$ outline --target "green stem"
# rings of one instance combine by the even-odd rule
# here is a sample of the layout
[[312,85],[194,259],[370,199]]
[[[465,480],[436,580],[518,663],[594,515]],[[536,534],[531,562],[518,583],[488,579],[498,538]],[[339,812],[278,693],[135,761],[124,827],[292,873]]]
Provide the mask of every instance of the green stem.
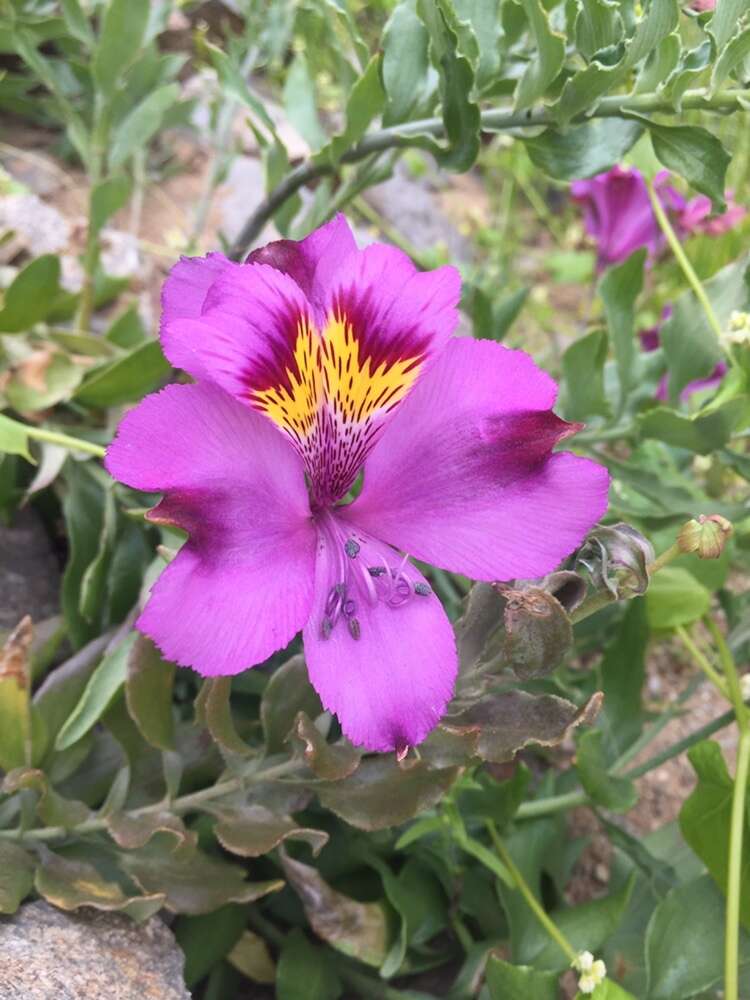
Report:
[[89,195],[89,216],[86,245],[82,260],[84,276],[76,318],[76,326],[81,329],[89,329],[94,303],[94,288],[100,250],[100,226],[94,216],[94,193],[103,176],[107,155],[109,132],[109,109],[107,100],[101,93],[95,96],[94,119],[91,140],[91,149],[88,167]]
[[[340,164],[354,163],[387,149],[419,146],[425,136],[439,137],[445,134],[443,118],[433,117],[392,126],[369,134],[344,154],[337,165],[319,163],[309,160],[292,170],[261,204],[247,221],[231,249],[230,256],[239,260],[250,249],[265,225],[286,201],[302,187],[323,176],[337,172]],[[604,97],[593,112],[575,116],[573,123],[601,117],[621,117],[628,112],[644,114],[660,112],[675,114],[673,105],[660,94],[655,92],[635,95],[615,94]],[[482,111],[481,128],[486,131],[503,131],[529,127],[559,125],[553,111],[544,107],[517,113],[506,106]],[[702,109],[707,111],[724,112],[743,109],[743,102],[750,100],[750,89],[721,91],[709,97],[706,89],[686,91],[682,101],[682,110]]]
[[499,835],[495,825],[492,821],[487,821],[487,828],[494,845],[504,864],[512,874],[516,887],[539,922],[551,938],[556,942],[571,963],[576,959],[577,953],[565,936],[550,918],[525,880]]
[[740,913],[743,840],[745,821],[745,805],[748,777],[750,766],[750,731],[745,729],[740,736],[734,785],[730,826],[728,875],[726,905],[725,946],[725,1000],[738,1000],[739,994],[738,984],[739,970],[739,917]]
[[649,578],[682,554],[678,544],[675,542],[652,562],[647,567]]
[[[212,800],[262,782],[275,780],[299,769],[301,763],[296,760],[289,760],[251,775],[231,778],[204,789],[175,799],[170,805],[170,811],[180,814],[191,811]],[[47,827],[27,830],[23,832],[12,830],[0,830],[0,838],[27,841],[40,842],[62,838],[75,834],[80,835],[107,830],[107,818],[94,818],[69,829],[62,827]],[[134,819],[162,811],[165,804],[161,801],[135,810],[129,813]]]
[[657,221],[685,276],[692,288],[703,309],[709,324],[718,338],[722,337],[722,329],[720,324],[701,282],[691,264],[685,252],[651,183],[648,181],[648,192]]
[[29,438],[49,443],[74,451],[84,452],[100,458],[104,457],[106,453],[106,448],[95,443],[44,428],[23,424],[24,431]]
[[726,680],[720,676],[718,672],[710,662],[694,641],[684,626],[677,626],[675,631],[679,638],[690,653],[697,664],[706,676],[727,700],[731,700]]

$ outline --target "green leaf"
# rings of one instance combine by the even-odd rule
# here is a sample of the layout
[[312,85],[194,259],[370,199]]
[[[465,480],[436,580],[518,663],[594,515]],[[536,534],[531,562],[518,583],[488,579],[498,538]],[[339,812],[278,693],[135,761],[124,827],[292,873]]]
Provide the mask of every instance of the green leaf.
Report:
[[109,167],[113,170],[120,166],[134,153],[145,148],[161,126],[165,114],[178,101],[180,92],[179,87],[175,82],[157,88],[136,105],[114,131],[112,143],[109,150]]
[[520,0],[528,18],[535,42],[534,53],[516,89],[514,101],[514,111],[521,111],[531,106],[543,96],[562,68],[565,56],[565,37],[551,29],[546,10],[539,0]]
[[[733,791],[734,786],[719,744],[714,741],[705,741],[690,749],[688,756],[698,778],[697,786],[683,804],[679,819],[682,833],[686,841],[704,864],[721,891],[726,894],[729,862],[729,842]],[[750,822],[745,814],[740,886],[741,890],[740,920],[745,929],[750,929],[750,831]]]
[[81,364],[73,361],[68,355],[55,350],[44,349],[37,354],[38,362],[34,369],[34,377],[30,378],[22,368],[11,374],[5,389],[5,394],[9,404],[17,411],[27,413],[48,409],[59,402],[68,400],[83,377],[85,369]]
[[174,928],[175,937],[185,955],[184,979],[188,988],[195,986],[218,962],[228,954],[242,935],[247,918],[244,908],[231,904],[208,914],[190,917],[184,916],[179,918]]
[[139,315],[137,305],[130,306],[115,319],[104,335],[107,341],[119,347],[127,349],[135,347],[147,339],[147,333]]
[[590,177],[608,170],[620,162],[642,134],[643,128],[639,123],[613,118],[601,118],[560,131],[550,128],[537,137],[525,139],[524,144],[531,160],[541,170],[558,180],[571,180]]
[[309,71],[307,60],[303,53],[297,53],[288,71],[283,92],[285,112],[289,120],[314,152],[320,149],[327,143],[327,135],[320,122],[315,101],[315,87]]
[[336,164],[344,153],[360,140],[375,117],[381,113],[385,103],[385,95],[380,77],[380,56],[376,55],[372,58],[363,74],[354,84],[347,99],[344,130],[332,138],[316,157],[316,161]]
[[528,966],[513,965],[494,953],[489,956],[485,972],[485,976],[490,1000],[558,1000],[558,975],[553,972],[540,972]]
[[207,729],[220,748],[224,751],[242,756],[249,756],[253,750],[242,738],[237,731],[232,715],[230,702],[231,690],[231,676],[224,677],[209,677],[204,680],[203,685],[195,703],[196,720]]
[[61,596],[62,606],[68,632],[74,647],[79,648],[97,633],[97,629],[81,614],[80,605],[82,581],[89,566],[98,556],[103,526],[104,490],[82,463],[67,462],[64,471],[64,478],[67,488],[63,504],[69,547],[68,559],[63,577]]
[[383,121],[386,126],[405,121],[409,118],[414,108],[419,106],[428,88],[430,67],[428,55],[429,37],[424,25],[416,14],[416,0],[402,0],[394,8],[383,30],[382,43],[383,54],[382,67],[383,84],[387,100]]
[[385,907],[379,902],[359,902],[333,889],[325,882],[316,869],[293,859],[281,851],[278,856],[289,884],[299,897],[312,930],[334,949],[371,966],[380,967],[388,954],[390,943],[389,924]]
[[[682,391],[690,382],[709,376],[723,355],[715,333],[707,319],[704,310],[691,291],[686,291],[676,299],[671,317],[662,325],[661,340],[670,375],[669,388],[671,400],[675,403]],[[745,311],[750,306],[750,287],[748,283],[748,258],[744,257],[722,269],[703,285],[719,324],[726,326],[733,310]]]
[[311,943],[300,929],[295,928],[285,938],[278,961],[276,985],[276,1000],[335,1000],[342,995],[342,986],[334,966],[325,950]]
[[113,701],[124,685],[127,673],[127,660],[138,635],[133,631],[112,650],[108,652],[90,678],[80,699],[58,734],[55,745],[58,751],[68,748],[84,736],[99,720]]
[[88,18],[81,7],[79,0],[61,0],[61,10],[68,32],[88,49],[94,45],[94,35]]
[[589,61],[599,52],[619,42],[623,38],[624,28],[617,4],[611,0],[581,0],[575,22],[575,37],[577,50]]
[[96,185],[91,192],[90,223],[95,233],[99,233],[112,216],[116,214],[127,202],[130,196],[132,185],[129,177],[125,175],[109,178]]
[[624,53],[619,61],[613,64],[600,61],[605,57],[603,52],[598,53],[598,58],[567,81],[554,108],[561,123],[566,123],[582,112],[590,112],[597,106],[599,98],[626,80],[631,70],[660,45],[664,38],[673,33],[678,26],[680,9],[675,0],[661,0],[649,5],[643,18],[637,22],[634,33],[625,43]]
[[624,263],[608,270],[600,282],[599,291],[603,301],[609,330],[613,346],[620,387],[620,409],[621,411],[633,384],[636,343],[634,335],[635,302],[642,289],[646,251],[642,249],[631,255]]
[[648,127],[655,155],[666,168],[681,176],[693,187],[710,198],[715,212],[723,212],[726,208],[724,197],[727,168],[732,159],[718,138],[700,126],[670,126],[658,125],[649,120]]
[[665,407],[656,407],[638,416],[639,431],[643,437],[664,441],[668,444],[704,455],[711,453],[727,444],[747,411],[749,401],[747,396],[728,400],[716,407],[693,416],[684,415]]
[[674,32],[663,39],[657,48],[652,51],[645,61],[638,76],[634,93],[649,93],[659,90],[678,65],[681,53],[681,42],[678,32]]
[[738,23],[747,12],[746,0],[717,0],[714,12],[707,26],[707,31],[713,38],[716,46],[716,50],[719,55],[723,54],[722,51],[736,32]]
[[28,330],[37,323],[45,319],[54,306],[59,293],[60,261],[55,255],[47,254],[34,259],[19,272],[5,291],[3,297],[3,306],[0,310],[0,332],[13,333]]
[[678,567],[668,566],[654,575],[646,596],[648,622],[652,629],[671,629],[681,625],[687,625],[699,619],[709,610],[711,595],[688,571]]
[[[704,875],[674,889],[656,908],[649,922],[646,934],[646,958],[649,1000],[683,1000],[720,984],[724,970],[724,951],[725,901],[708,875]],[[750,938],[741,931],[740,946],[740,961],[743,966],[750,960]]]
[[710,39],[706,39],[695,48],[684,51],[681,55],[678,65],[662,86],[665,97],[673,102],[677,111],[681,110],[682,97],[691,85],[699,79],[704,71],[713,61],[712,45]]
[[609,416],[610,408],[604,385],[604,366],[608,351],[608,338],[605,330],[595,330],[575,341],[565,352],[562,359],[565,391],[564,411],[566,419],[574,421],[585,421],[593,415]]
[[0,413],[0,452],[12,455],[19,455],[34,465],[35,461],[29,450],[29,438],[24,425],[5,416]]
[[460,23],[467,24],[470,28],[478,47],[478,58],[474,65],[477,87],[480,92],[491,86],[498,77],[501,63],[500,40],[502,33],[502,27],[500,17],[500,0],[453,0],[453,5]]
[[632,808],[638,800],[638,794],[632,781],[609,774],[603,747],[603,734],[601,730],[588,730],[579,736],[575,761],[576,767],[582,786],[596,805],[615,812],[625,812]]
[[143,737],[150,745],[163,750],[174,750],[174,722],[172,708],[172,695],[176,669],[175,664],[165,661],[151,639],[139,634],[127,657],[127,673],[125,689],[128,711]]
[[206,42],[208,52],[212,63],[217,72],[222,91],[225,95],[233,98],[250,110],[262,123],[269,135],[264,138],[279,142],[278,136],[275,124],[262,102],[253,93],[239,66],[225,53],[215,45]]
[[407,766],[399,766],[393,757],[380,756],[366,759],[354,773],[343,780],[318,783],[315,788],[321,804],[355,827],[369,831],[400,825],[426,809],[434,806],[453,783],[458,774],[457,768],[431,769],[422,762],[409,762]]
[[11,915],[15,913],[21,903],[33,888],[35,859],[19,845],[4,839],[0,843],[0,914]]
[[135,347],[125,356],[93,372],[83,382],[73,395],[75,399],[87,406],[105,408],[139,400],[165,380],[172,369],[164,356],[158,341],[150,340]]
[[710,91],[713,94],[719,86],[727,77],[744,64],[750,53],[750,25],[743,28],[730,40],[714,65],[711,77]]
[[443,122],[448,143],[447,148],[427,139],[424,144],[434,155],[443,168],[456,172],[466,171],[473,165],[479,152],[481,119],[478,105],[472,99],[474,76],[470,61],[459,53],[458,37],[446,18],[442,8],[436,0],[418,0],[418,8],[427,27],[431,41],[431,52],[440,74],[439,88],[441,97]]
[[72,829],[91,817],[90,810],[82,801],[66,799],[52,788],[46,775],[40,770],[27,767],[20,767],[11,771],[6,775],[1,787],[6,794],[12,794],[22,789],[32,790],[37,793],[36,810],[44,825]]
[[149,18],[150,0],[110,0],[104,13],[101,30],[94,53],[92,65],[92,74],[95,82],[104,95],[111,98],[122,81],[122,75],[138,54],[143,41]]
[[621,755],[639,736],[643,725],[642,690],[645,679],[645,659],[649,636],[645,600],[637,598],[629,602],[624,616],[605,651],[600,667],[600,686],[604,694],[603,708],[600,717],[600,724],[605,733],[612,761]]
[[318,695],[310,684],[304,659],[300,654],[291,658],[273,672],[262,696],[260,715],[265,737],[267,754],[279,753],[288,747],[287,741],[299,712],[304,712],[313,719],[323,712]]

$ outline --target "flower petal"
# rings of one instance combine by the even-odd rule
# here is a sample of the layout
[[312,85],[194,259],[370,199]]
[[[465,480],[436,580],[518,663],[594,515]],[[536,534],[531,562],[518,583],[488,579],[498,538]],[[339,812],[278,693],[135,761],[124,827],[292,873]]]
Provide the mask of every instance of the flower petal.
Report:
[[238,266],[220,253],[211,253],[201,258],[182,257],[171,269],[164,283],[161,294],[162,314],[162,328],[170,321],[181,318],[198,318],[201,314],[209,288],[222,273]]
[[341,516],[420,559],[476,579],[491,580],[538,577],[550,571],[576,547],[607,507],[608,473],[596,463],[570,454],[549,454],[554,444],[575,429],[549,412],[556,395],[556,384],[523,352],[509,350],[494,342],[458,339],[449,346],[394,416],[367,462],[363,490],[355,502],[342,510]]
[[352,232],[343,214],[338,213],[331,221],[315,230],[301,241],[284,239],[273,242],[250,253],[246,262],[267,264],[288,275],[295,280],[313,306],[320,325],[324,324],[326,295],[334,276],[346,258],[359,252]]
[[169,387],[147,398],[126,415],[107,454],[106,465],[112,476],[140,490],[166,490],[166,496],[148,516],[155,522],[173,524],[188,532],[189,538],[173,562],[163,571],[137,624],[171,660],[207,675],[233,674],[262,661],[289,642],[307,620],[312,602],[315,543],[301,460],[264,418],[239,404],[215,386],[198,384]]
[[453,692],[458,665],[453,631],[443,609],[421,574],[395,551],[351,525],[339,525],[329,514],[320,529],[316,565],[313,610],[304,632],[305,655],[310,679],[325,706],[336,714],[346,735],[354,743],[375,751],[403,750],[421,742],[442,716]]

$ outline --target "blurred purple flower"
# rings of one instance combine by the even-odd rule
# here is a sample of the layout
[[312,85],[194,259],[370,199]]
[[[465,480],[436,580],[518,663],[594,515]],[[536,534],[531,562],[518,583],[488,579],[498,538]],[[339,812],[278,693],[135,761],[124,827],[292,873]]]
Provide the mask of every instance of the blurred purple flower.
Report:
[[[705,378],[695,380],[687,384],[680,394],[680,401],[685,402],[695,392],[716,387],[720,384],[727,370],[726,362],[721,361],[716,366],[713,372]],[[639,336],[642,348],[648,352],[658,349],[661,343],[660,335],[662,326],[670,317],[672,313],[672,305],[666,305],[662,311],[660,322],[654,326],[640,331]],[[663,402],[668,402],[669,398],[668,381],[668,376],[666,373],[660,381],[655,394],[655,398]]]
[[[402,251],[378,243],[359,251],[343,215],[299,241],[280,240],[254,252],[244,265],[217,255],[178,261],[164,285],[161,339],[167,359],[196,378],[196,384],[172,385],[146,398],[124,417],[105,463],[113,477],[137,489],[165,493],[148,519],[184,529],[189,539],[158,579],[137,624],[171,660],[208,676],[235,674],[264,660],[302,631],[310,680],[352,741],[373,750],[406,752],[436,725],[453,693],[458,663],[453,629],[436,595],[407,555],[483,581],[544,576],[575,548],[607,507],[608,473],[591,460],[552,449],[577,428],[552,413],[557,386],[525,353],[488,341],[454,338],[461,277],[452,266],[421,274]],[[345,498],[364,467],[364,485],[354,501]]]
[[737,203],[734,199],[732,191],[728,191],[726,195],[727,209],[724,213],[712,216],[712,208],[711,201],[706,195],[701,195],[688,201],[679,216],[679,227],[684,234],[701,233],[713,236],[720,235],[730,230],[740,223],[747,213],[747,208]]
[[[634,252],[643,247],[647,249],[649,263],[653,261],[665,246],[666,241],[655,217],[644,178],[637,169],[615,166],[610,170],[587,180],[574,181],[571,185],[572,198],[582,205],[586,230],[597,242],[598,269],[623,262]],[[686,201],[669,183],[669,174],[662,170],[655,179],[654,187],[666,211],[674,216],[684,210]]]

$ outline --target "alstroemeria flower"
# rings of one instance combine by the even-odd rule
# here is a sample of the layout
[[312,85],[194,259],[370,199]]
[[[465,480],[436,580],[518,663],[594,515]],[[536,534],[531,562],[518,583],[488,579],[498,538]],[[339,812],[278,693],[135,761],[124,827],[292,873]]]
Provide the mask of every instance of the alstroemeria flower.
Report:
[[[599,269],[622,262],[638,249],[646,246],[651,263],[667,243],[655,217],[644,178],[638,169],[615,167],[590,179],[574,181],[571,185],[572,198],[582,205],[586,232],[596,240]],[[664,207],[670,213],[679,213],[685,207],[685,200],[668,182],[669,174],[662,170],[655,179],[654,188]]]
[[[700,391],[717,387],[721,382],[728,369],[726,362],[720,361],[709,375],[703,378],[692,381],[685,386],[680,394],[680,400],[685,403],[693,393]],[[661,329],[664,322],[669,319],[672,313],[672,305],[666,305],[662,311],[660,322],[654,326],[639,331],[639,337],[643,351],[650,352],[656,350],[661,346]],[[662,402],[667,402],[669,398],[669,382],[668,375],[664,374],[660,381],[655,393],[655,398]]]
[[704,195],[700,195],[688,201],[680,213],[679,218],[679,225],[682,232],[686,234],[699,233],[717,236],[729,231],[741,222],[747,213],[747,208],[737,203],[734,199],[732,191],[726,191],[727,211],[716,215],[712,215],[712,204],[710,198]]
[[[344,218],[339,216],[300,242],[281,240],[257,251],[241,266],[218,255],[180,261],[171,272],[163,291],[162,345],[170,363],[194,376],[198,384],[170,386],[144,400],[124,418],[105,461],[112,476],[137,489],[165,493],[149,519],[185,529],[188,540],[157,581],[137,624],[171,660],[210,676],[234,674],[266,659],[302,630],[308,673],[325,706],[336,714],[349,739],[372,750],[400,750],[420,742],[441,717],[453,690],[458,665],[453,630],[437,597],[409,556],[482,580],[543,576],[575,548],[606,507],[608,473],[592,461],[551,449],[576,428],[551,413],[557,386],[526,354],[489,342],[454,337],[461,278],[451,266],[420,274],[401,251],[378,243],[359,251]],[[363,489],[352,503],[345,498],[364,468]]]

